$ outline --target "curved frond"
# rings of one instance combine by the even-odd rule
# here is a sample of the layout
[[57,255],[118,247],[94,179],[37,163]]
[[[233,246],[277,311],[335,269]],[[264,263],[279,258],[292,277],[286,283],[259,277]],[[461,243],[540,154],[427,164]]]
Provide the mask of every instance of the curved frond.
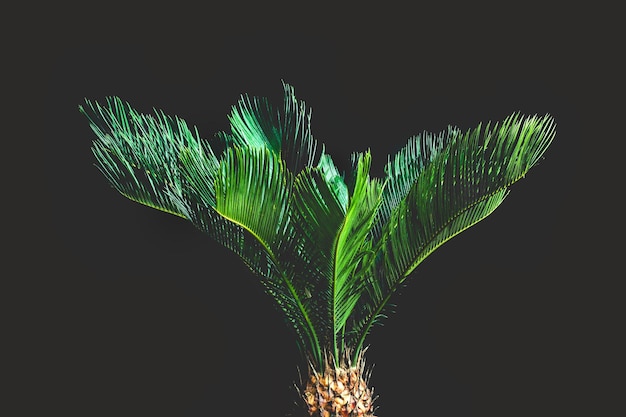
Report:
[[303,101],[296,99],[294,87],[283,81],[284,95],[284,103],[283,112],[278,114],[281,137],[281,157],[286,163],[288,169],[296,174],[306,167],[312,167],[319,163],[320,158],[323,153],[323,149],[319,148],[317,142],[313,137],[311,130],[311,111]]
[[[328,174],[333,171],[327,168],[305,169],[296,178],[294,186],[294,219],[304,239],[307,254],[316,266],[307,277],[316,292],[315,310],[324,313],[319,315],[318,328],[324,337],[324,344],[336,357],[344,347],[344,336],[347,321],[358,302],[360,295],[364,288],[363,283],[364,259],[373,259],[370,253],[371,244],[368,238],[372,222],[380,201],[382,186],[379,180],[369,178],[371,156],[369,152],[358,157],[355,186],[348,202],[343,203],[343,197],[337,198],[336,177]],[[344,185],[340,185],[340,196],[346,190]]]
[[383,191],[382,200],[372,231],[375,241],[379,241],[384,226],[387,222],[393,211],[405,198],[411,187],[425,167],[450,143],[452,136],[459,134],[459,129],[451,126],[448,129],[437,134],[427,132],[411,137],[406,144],[393,158],[389,157],[384,169],[385,175],[385,186]]
[[230,133],[222,132],[218,134],[229,146],[250,147],[266,147],[281,157],[285,162],[288,169],[296,174],[305,167],[315,166],[318,162],[323,150],[318,148],[317,144],[312,135],[310,126],[311,112],[304,102],[296,99],[294,88],[283,81],[284,93],[284,103],[282,111],[275,109],[265,97],[251,97],[247,95],[242,95],[237,104],[233,106],[229,118],[231,128]]
[[361,280],[362,276],[358,272],[368,270],[362,267],[363,259],[372,258],[368,241],[372,223],[381,201],[382,185],[379,180],[370,178],[371,154],[367,152],[358,156],[357,169],[354,188],[345,218],[335,245],[335,275],[334,280],[335,302],[335,335],[344,327],[357,301],[362,289]]
[[329,154],[323,153],[320,159],[318,166],[320,172],[331,193],[332,197],[339,206],[344,215],[346,213],[349,201],[349,193],[348,188]]
[[[482,203],[496,195],[501,195],[495,200],[501,202],[505,195],[503,191],[520,179],[536,164],[554,138],[554,123],[550,116],[524,118],[518,114],[513,114],[500,123],[496,123],[493,128],[488,124],[484,130],[480,126],[463,134],[458,134],[444,152],[440,153],[422,173],[407,196],[408,210],[398,211],[397,220],[390,223],[389,236],[394,235],[391,231],[396,224],[412,224],[411,233],[419,237],[419,246],[413,246],[414,255],[392,269],[386,268],[387,276],[408,276],[430,252],[448,239],[441,239],[441,234],[453,237],[456,233],[444,232],[460,217],[473,210],[477,204]],[[468,216],[467,222],[460,222],[455,229],[463,230],[479,220]],[[393,253],[383,246],[382,253],[388,254]],[[475,212],[488,215],[492,210]]]
[[[197,228],[204,232],[217,242],[238,255],[254,275],[260,278],[260,282],[266,292],[273,300],[277,309],[281,311],[285,321],[295,333],[298,347],[305,355],[310,353],[316,362],[322,361],[322,350],[317,339],[317,327],[312,327],[312,319],[307,320],[307,315],[314,316],[316,311],[309,308],[301,295],[294,298],[294,294],[302,294],[289,277],[285,263],[278,263],[273,253],[267,250],[268,246],[258,239],[258,237],[242,226],[226,219],[211,207],[196,204],[190,201],[178,199],[180,209],[194,224]],[[297,259],[291,258],[296,269]]]
[[303,293],[294,282],[300,272],[295,266],[307,267],[307,260],[297,237],[293,235],[294,226],[290,214],[292,210],[293,176],[286,168],[284,163],[269,148],[229,148],[223,157],[215,187],[216,195],[216,211],[225,219],[239,226],[256,238],[268,258],[268,264],[274,273],[265,276],[271,281],[264,283],[275,300],[283,310],[287,309],[290,316],[298,319],[293,323],[299,333],[307,335],[306,345],[317,361],[322,361],[322,351],[318,334],[313,317],[315,313],[307,304]]
[[278,125],[277,113],[266,97],[251,97],[246,94],[242,94],[236,105],[233,106],[231,112],[228,116],[231,128],[230,134],[220,133],[229,146],[235,146],[247,148],[251,148],[266,147],[276,153],[280,152],[282,139]]
[[268,148],[229,148],[221,162],[219,175],[215,185],[216,197],[216,210],[227,219],[241,225],[257,236],[261,242],[265,242],[269,248],[275,249],[281,245],[284,232],[288,219],[288,210],[293,179],[281,160],[272,156]]
[[129,199],[159,210],[182,216],[169,197],[170,192],[180,193],[183,183],[179,168],[179,154],[182,148],[187,146],[194,147],[200,146],[200,140],[197,131],[191,132],[185,121],[177,117],[172,118],[156,110],[154,115],[141,114],[117,97],[107,97],[106,105],[86,100],[86,106],[79,106],[79,110],[89,119],[91,128],[98,138],[93,142],[92,150],[96,159],[96,165],[115,189]]
[[463,134],[455,134],[447,147],[438,154],[420,174],[405,197],[392,213],[390,219],[385,226],[377,251],[377,279],[372,289],[368,316],[357,325],[361,342],[383,310],[391,295],[427,256],[452,237],[488,216],[505,198],[509,186],[523,177],[537,162],[552,141],[555,132],[553,119],[548,115],[542,117],[534,116],[525,118],[518,114],[513,114],[500,123],[469,130]]
[[306,282],[308,291],[316,296],[310,300],[312,310],[316,312],[316,325],[322,337],[323,346],[331,346],[333,338],[333,323],[331,311],[333,303],[333,295],[331,289],[334,276],[334,250],[336,237],[344,219],[345,214],[344,209],[336,198],[333,189],[333,183],[325,176],[320,168],[305,168],[296,177],[294,184],[293,207],[293,220],[302,243],[303,256],[310,260],[310,267],[305,270],[297,271],[298,279]]

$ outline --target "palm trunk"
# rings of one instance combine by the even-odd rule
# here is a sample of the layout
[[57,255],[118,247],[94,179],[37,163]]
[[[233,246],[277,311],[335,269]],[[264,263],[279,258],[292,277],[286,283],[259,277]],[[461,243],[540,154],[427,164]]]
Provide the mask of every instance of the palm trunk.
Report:
[[326,361],[324,370],[318,371],[311,366],[305,388],[302,396],[306,404],[310,416],[317,417],[374,417],[374,405],[373,388],[368,386],[369,372],[365,373],[365,362],[362,351],[355,364],[350,365],[349,354],[343,361]]

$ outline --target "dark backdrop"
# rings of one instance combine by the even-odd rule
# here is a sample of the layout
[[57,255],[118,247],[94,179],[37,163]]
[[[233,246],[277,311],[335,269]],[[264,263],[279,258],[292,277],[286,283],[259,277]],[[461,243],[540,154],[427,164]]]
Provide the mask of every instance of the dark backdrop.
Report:
[[111,189],[94,166],[89,144],[94,136],[77,107],[84,100],[117,95],[145,113],[157,108],[197,126],[204,138],[228,127],[226,115],[241,93],[266,96],[280,104],[283,80],[295,86],[297,96],[313,108],[312,131],[339,165],[346,168],[350,152],[372,149],[374,171],[379,173],[388,155],[399,150],[410,136],[424,130],[439,131],[452,123],[466,130],[481,122],[501,120],[514,111],[554,115],[558,135],[539,165],[513,187],[510,196],[494,214],[441,247],[423,263],[396,299],[396,313],[371,334],[368,355],[380,416],[562,416],[573,410],[599,410],[586,379],[593,366],[580,358],[590,334],[581,331],[589,299],[579,297],[592,270],[584,263],[589,215],[585,208],[593,194],[586,166],[590,150],[581,146],[593,126],[586,119],[590,96],[604,79],[583,69],[602,56],[602,49],[580,22],[585,13],[536,7],[492,13],[451,7],[403,9],[370,7],[276,12],[233,5],[227,8],[126,10],[76,9],[77,17],[48,22],[52,32],[41,34],[38,53],[42,96],[37,104],[46,116],[40,123],[44,172],[37,180],[43,197],[33,208],[42,224],[37,241],[43,256],[28,259],[45,280],[30,297],[43,309],[36,319],[39,328],[36,385],[44,393],[31,402],[78,416],[130,416],[283,415],[294,397],[290,386],[297,378],[297,352],[290,333],[255,279],[237,258],[183,220],[129,201]]

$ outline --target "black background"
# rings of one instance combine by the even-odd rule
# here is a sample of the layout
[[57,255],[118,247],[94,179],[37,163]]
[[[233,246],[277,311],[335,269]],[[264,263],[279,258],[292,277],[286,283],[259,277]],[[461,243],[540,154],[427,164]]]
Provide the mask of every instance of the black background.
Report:
[[24,64],[24,92],[36,87],[34,110],[22,126],[37,132],[36,144],[20,145],[36,162],[34,187],[18,187],[28,197],[38,197],[28,207],[26,225],[35,233],[19,233],[15,246],[25,248],[19,269],[26,302],[13,312],[21,362],[14,386],[27,387],[21,410],[37,406],[75,416],[126,416],[283,415],[294,397],[290,386],[297,378],[297,351],[287,327],[240,260],[179,218],[130,202],[110,188],[93,164],[90,146],[93,134],[76,107],[85,100],[117,95],[145,113],[157,108],[197,126],[204,138],[228,127],[226,115],[241,93],[266,96],[280,104],[284,79],[313,110],[312,130],[339,166],[346,167],[351,152],[372,149],[374,171],[379,173],[388,156],[404,145],[408,137],[424,130],[439,131],[452,123],[466,130],[481,122],[500,120],[515,111],[554,115],[558,134],[541,163],[531,170],[494,214],[439,248],[419,268],[397,299],[396,313],[370,335],[368,355],[380,416],[508,416],[599,415],[615,393],[603,377],[613,371],[600,365],[596,344],[612,345],[603,320],[594,320],[599,307],[608,315],[613,305],[601,301],[599,278],[615,274],[595,257],[597,223],[602,216],[595,214],[597,199],[605,195],[597,178],[613,167],[596,165],[599,148],[612,138],[598,135],[599,116],[613,90],[609,80],[615,74],[612,25],[602,24],[612,11],[528,6],[502,9],[451,6],[401,8],[366,6],[320,9],[237,5],[196,9],[172,6],[38,9],[39,33],[33,47],[17,50],[17,61]]

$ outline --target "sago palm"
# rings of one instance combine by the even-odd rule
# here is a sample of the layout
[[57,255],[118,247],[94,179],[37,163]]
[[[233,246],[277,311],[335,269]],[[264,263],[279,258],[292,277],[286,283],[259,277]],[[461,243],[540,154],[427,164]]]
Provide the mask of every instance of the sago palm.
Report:
[[370,177],[371,156],[369,151],[353,153],[350,172],[341,173],[322,145],[312,137],[309,108],[295,97],[293,87],[285,83],[283,107],[274,107],[266,98],[242,96],[229,115],[230,129],[207,141],[183,120],[156,111],[151,115],[141,114],[119,98],[109,96],[104,103],[87,100],[79,109],[87,117],[96,136],[92,147],[97,166],[115,189],[131,200],[186,219],[240,257],[257,277],[293,331],[298,348],[310,369],[299,387],[302,403],[312,416],[373,416],[373,393],[363,361],[367,335],[386,315],[391,297],[426,257],[445,242],[489,215],[503,202],[511,185],[523,177],[540,159],[556,135],[552,116],[525,116],[515,112],[504,120],[464,131],[451,127],[439,133],[422,133],[408,139],[408,143],[386,161],[383,178]]

